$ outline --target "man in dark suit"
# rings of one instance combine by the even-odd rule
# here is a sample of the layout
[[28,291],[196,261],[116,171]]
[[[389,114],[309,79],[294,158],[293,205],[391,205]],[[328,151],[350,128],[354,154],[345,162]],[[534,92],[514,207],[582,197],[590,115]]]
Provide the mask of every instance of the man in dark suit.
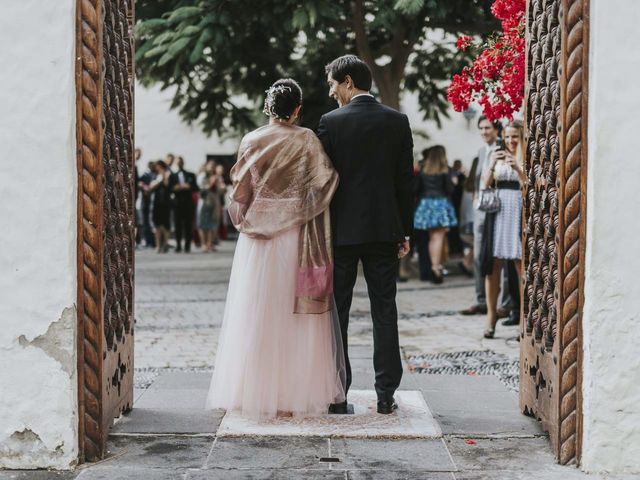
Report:
[[[326,68],[330,96],[336,100],[341,107],[321,117],[317,133],[341,180],[331,204],[334,251],[334,294],[339,315],[346,362],[348,390],[352,379],[347,346],[347,332],[354,285],[356,280],[358,261],[362,263],[370,300],[374,334],[374,351],[375,387],[378,399],[378,413],[391,414],[397,407],[393,397],[402,377],[402,367],[399,348],[395,295],[399,259],[408,253],[413,211],[413,142],[407,116],[377,102],[369,92],[372,82],[369,67],[356,56],[346,55],[331,62]],[[346,413],[347,402],[332,405],[331,412]]]
[[180,156],[177,161],[178,171],[171,174],[169,183],[170,191],[174,194],[176,251],[176,253],[182,252],[182,240],[184,237],[184,249],[186,253],[190,252],[192,238],[193,224],[195,209],[193,201],[192,193],[198,190],[195,174],[184,170],[184,159]]

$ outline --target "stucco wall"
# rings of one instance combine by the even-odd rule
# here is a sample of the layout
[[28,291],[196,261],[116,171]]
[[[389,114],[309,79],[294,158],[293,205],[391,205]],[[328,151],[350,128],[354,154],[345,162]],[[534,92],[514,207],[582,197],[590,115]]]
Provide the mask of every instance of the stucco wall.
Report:
[[142,149],[142,162],[138,167],[141,174],[144,170],[147,162],[163,158],[170,152],[184,157],[187,169],[195,172],[206,159],[207,154],[219,154],[228,155],[235,154],[240,139],[221,142],[215,135],[208,137],[201,132],[197,125],[190,126],[181,121],[179,114],[174,110],[170,110],[170,105],[173,94],[171,89],[162,91],[158,85],[147,89],[136,83],[135,96],[135,146]]
[[[206,137],[196,126],[189,126],[182,122],[177,112],[169,109],[172,97],[172,89],[162,91],[158,85],[147,89],[136,84],[136,106],[135,110],[136,124],[135,133],[137,146],[143,150],[143,163],[138,167],[142,172],[147,161],[162,158],[169,152],[182,155],[185,159],[188,169],[195,170],[204,162],[207,154],[235,154],[240,139],[231,139],[221,142],[217,136]],[[442,129],[438,129],[435,122],[425,122],[419,110],[416,94],[406,93],[402,101],[402,109],[409,117],[414,134],[415,152],[418,159],[421,150],[437,143],[444,145],[447,149],[450,163],[459,157],[468,168],[482,144],[476,126],[479,113],[468,123],[462,114],[450,110],[450,119],[443,118]],[[430,137],[426,139],[421,134],[425,134]]]
[[0,18],[0,111],[0,143],[3,153],[0,169],[0,246],[0,467],[17,468],[55,467],[67,469],[77,456],[77,400],[75,342],[76,326],[76,193],[74,69],[75,0],[3,0]]
[[[479,106],[475,106],[476,114],[472,120],[467,121],[462,114],[449,109],[449,118],[442,117],[442,125],[440,129],[434,121],[424,121],[418,105],[417,94],[413,93],[405,93],[401,103],[402,112],[408,115],[414,135],[414,151],[416,158],[421,158],[420,152],[425,148],[437,144],[445,145],[450,167],[455,159],[460,159],[466,167],[470,168],[473,159],[484,144],[479,134],[477,127],[478,118],[482,114]],[[426,134],[430,138],[425,138],[420,134]]]
[[636,0],[591,0],[591,31],[589,113],[588,220],[584,317],[584,415],[583,468],[589,471],[640,472],[640,359],[637,342],[640,337],[640,256],[638,250],[640,243],[640,192],[640,160],[638,156],[638,133],[640,129],[640,91],[637,86],[640,73],[640,56],[634,43],[640,11],[640,3]]

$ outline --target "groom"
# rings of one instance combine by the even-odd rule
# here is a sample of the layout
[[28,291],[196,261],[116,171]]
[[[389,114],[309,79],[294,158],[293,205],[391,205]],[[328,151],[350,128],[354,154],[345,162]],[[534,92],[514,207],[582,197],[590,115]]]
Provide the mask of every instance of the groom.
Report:
[[[393,396],[401,381],[402,369],[399,347],[395,296],[399,259],[408,253],[413,211],[413,146],[411,130],[406,116],[377,102],[369,92],[372,83],[371,72],[367,64],[354,55],[346,55],[336,59],[326,66],[329,95],[339,103],[339,108],[325,115],[319,120],[318,135],[340,178],[339,185],[331,204],[331,211],[334,246],[334,294],[340,322],[345,355],[348,391],[352,378],[348,355],[347,336],[350,310],[359,261],[362,261],[364,275],[367,283],[373,321],[375,386],[378,399],[377,412],[383,414],[391,414],[398,407]],[[331,406],[331,413],[346,413],[347,401]]]

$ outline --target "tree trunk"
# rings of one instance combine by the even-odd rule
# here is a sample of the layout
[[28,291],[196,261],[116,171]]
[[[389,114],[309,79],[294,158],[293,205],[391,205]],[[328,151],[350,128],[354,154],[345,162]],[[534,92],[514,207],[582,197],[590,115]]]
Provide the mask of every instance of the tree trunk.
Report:
[[407,31],[400,21],[396,26],[392,40],[387,46],[393,60],[385,66],[378,66],[375,61],[378,55],[373,50],[369,42],[365,24],[365,10],[363,0],[355,0],[352,5],[353,23],[357,51],[362,58],[370,67],[374,81],[380,93],[382,103],[399,111],[400,106],[400,86],[405,74],[405,70],[409,56],[413,48],[413,42],[407,38]]
[[382,76],[373,74],[375,84],[379,90],[381,103],[397,110],[400,110],[400,80],[384,78]]

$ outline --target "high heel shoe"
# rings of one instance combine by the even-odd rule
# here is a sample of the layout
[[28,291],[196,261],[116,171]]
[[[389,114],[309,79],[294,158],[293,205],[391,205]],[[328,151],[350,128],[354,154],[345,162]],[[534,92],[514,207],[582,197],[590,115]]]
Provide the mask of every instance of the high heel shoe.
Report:
[[495,326],[494,328],[490,328],[485,330],[483,336],[487,339],[493,339],[495,334]]
[[441,265],[440,267],[432,268],[433,275],[431,281],[435,284],[442,284],[444,280],[444,277]]

